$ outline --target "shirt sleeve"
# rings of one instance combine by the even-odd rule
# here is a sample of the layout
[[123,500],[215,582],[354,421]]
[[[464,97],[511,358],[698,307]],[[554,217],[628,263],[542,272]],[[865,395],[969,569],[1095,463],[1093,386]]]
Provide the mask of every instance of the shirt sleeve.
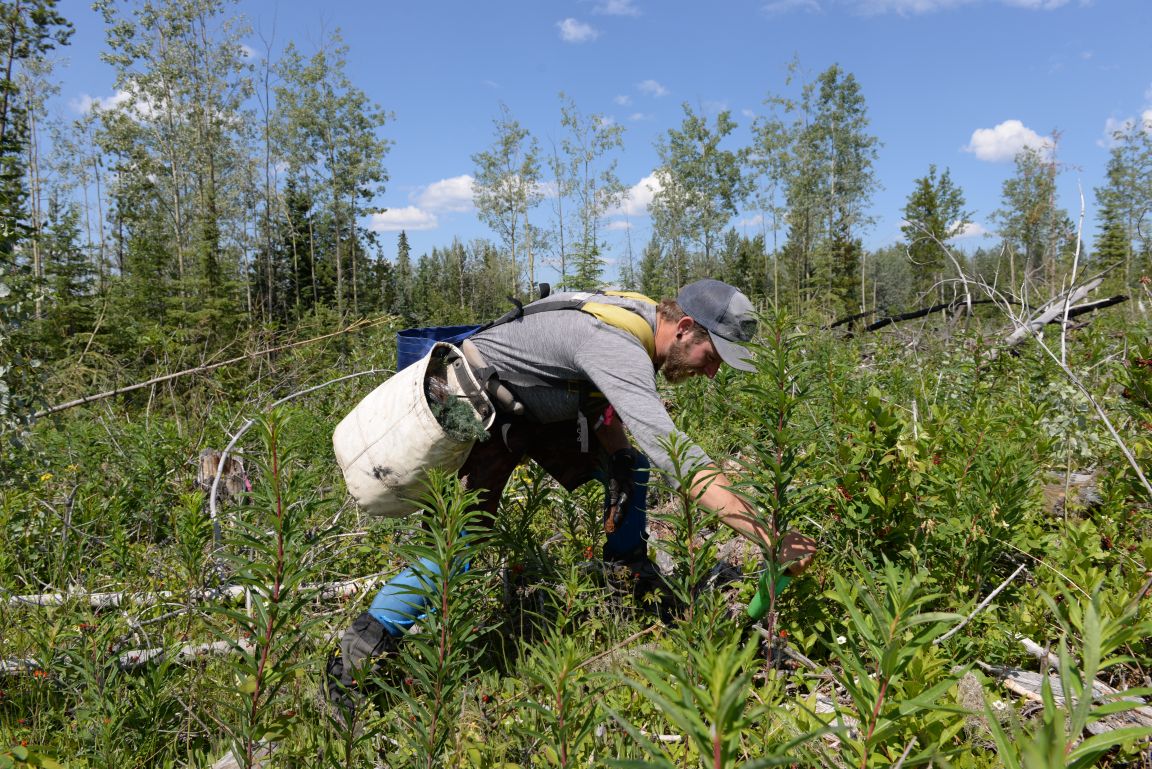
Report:
[[675,468],[667,448],[670,442],[681,447],[680,464],[683,469],[713,463],[708,455],[673,423],[657,391],[654,367],[642,345],[637,340],[605,324],[598,323],[599,327],[576,351],[574,362],[612,405],[639,447],[656,467],[664,473],[670,483],[676,485]]

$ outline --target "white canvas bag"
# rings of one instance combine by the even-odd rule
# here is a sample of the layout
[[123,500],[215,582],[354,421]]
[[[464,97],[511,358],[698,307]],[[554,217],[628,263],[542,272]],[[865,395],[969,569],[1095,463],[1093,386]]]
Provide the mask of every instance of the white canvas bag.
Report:
[[486,429],[492,424],[496,412],[457,347],[447,343],[437,343],[428,355],[394,375],[366,396],[336,427],[333,437],[334,450],[349,492],[368,514],[395,517],[409,514],[418,508],[411,500],[421,494],[426,471],[433,467],[453,472],[463,464],[475,441],[456,439],[443,428],[432,411],[426,395],[426,381],[431,375],[444,380],[448,397],[456,398],[470,406],[478,422]]

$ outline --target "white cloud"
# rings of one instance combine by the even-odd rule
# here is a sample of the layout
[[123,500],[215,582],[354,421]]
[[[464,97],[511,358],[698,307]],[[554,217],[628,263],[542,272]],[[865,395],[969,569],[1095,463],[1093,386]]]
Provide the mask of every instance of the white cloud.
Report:
[[376,232],[397,232],[403,230],[428,230],[438,228],[438,222],[435,215],[413,206],[373,213],[368,228]]
[[411,198],[419,208],[431,211],[441,211],[464,212],[472,210],[474,206],[473,199],[473,177],[466,174],[435,182],[422,189]]
[[599,32],[591,26],[574,18],[567,18],[562,21],[557,22],[557,26],[560,31],[560,35],[562,40],[569,43],[582,43],[594,40],[599,36]]
[[608,212],[608,216],[640,216],[647,215],[649,206],[655,194],[662,186],[656,174],[650,174],[642,179],[628,190],[623,201],[614,209]]
[[620,106],[627,106],[631,105],[632,101],[631,96],[624,94],[626,95],[618,95],[613,99],[614,103]]
[[650,114],[640,112],[636,112],[630,114],[627,119],[632,122],[635,122],[649,120],[654,117]]
[[1013,119],[1005,121],[990,129],[981,128],[974,131],[969,144],[963,150],[975,154],[978,159],[991,162],[1012,161],[1020,151],[1027,147],[1045,151],[1052,147],[1051,138],[1041,136],[1018,120]]
[[952,239],[967,239],[984,237],[992,234],[979,223],[969,222],[964,226],[962,230],[955,235]]
[[604,0],[593,7],[593,13],[605,15],[630,16],[638,16],[642,13],[634,4],[632,0]]
[[654,79],[648,79],[637,84],[638,90],[647,95],[658,97],[662,97],[670,93],[664,86]]
[[627,220],[617,220],[609,222],[606,226],[606,230],[611,231],[625,231],[633,228],[633,224]]
[[258,58],[257,52],[249,46],[244,44],[240,44],[240,54],[243,59],[251,61]]
[[131,99],[131,95],[127,91],[121,90],[109,97],[94,97],[88,94],[83,94],[79,97],[69,99],[69,106],[79,114],[87,114],[95,109],[106,111],[114,110],[128,103]]
[[737,227],[744,229],[759,229],[764,222],[764,218],[763,214],[757,214],[749,218],[740,220],[737,223]]

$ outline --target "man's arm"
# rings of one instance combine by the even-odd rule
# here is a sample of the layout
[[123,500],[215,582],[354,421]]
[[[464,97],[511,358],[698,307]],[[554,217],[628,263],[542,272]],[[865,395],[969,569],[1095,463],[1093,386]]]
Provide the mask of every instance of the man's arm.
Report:
[[798,532],[792,531],[776,537],[771,530],[763,525],[745,502],[731,491],[729,479],[715,466],[710,465],[697,473],[693,480],[692,491],[699,505],[717,514],[721,522],[756,544],[774,553],[776,562],[787,567],[788,572],[797,575],[803,572],[813,560],[816,550],[816,541]]

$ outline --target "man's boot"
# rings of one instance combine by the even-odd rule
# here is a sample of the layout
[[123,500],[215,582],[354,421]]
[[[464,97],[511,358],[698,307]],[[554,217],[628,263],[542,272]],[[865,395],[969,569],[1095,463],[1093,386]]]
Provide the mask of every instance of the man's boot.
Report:
[[381,659],[395,654],[401,637],[394,635],[369,613],[365,612],[357,617],[342,637],[336,649],[329,655],[325,666],[324,689],[328,701],[336,706],[347,722],[365,696],[362,685],[372,675]]
[[610,578],[616,585],[630,590],[638,607],[648,613],[655,614],[665,621],[670,621],[680,604],[664,575],[656,564],[648,557],[646,545],[624,555],[608,552],[604,552],[604,563]]

